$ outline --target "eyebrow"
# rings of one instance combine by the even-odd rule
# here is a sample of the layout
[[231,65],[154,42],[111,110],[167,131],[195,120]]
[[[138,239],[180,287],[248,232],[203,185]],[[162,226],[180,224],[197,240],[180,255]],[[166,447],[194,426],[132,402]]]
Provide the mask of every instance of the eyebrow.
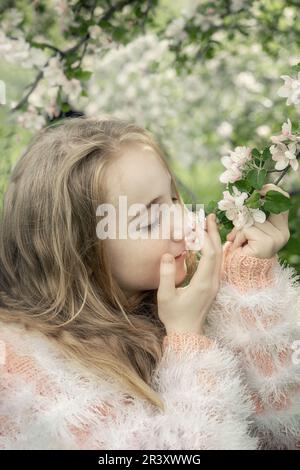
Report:
[[[148,211],[152,204],[159,202],[159,200],[164,196],[162,195],[159,196],[152,200],[147,204],[145,205],[146,209],[147,210],[143,209],[144,210],[140,211],[129,220],[133,220],[137,217],[143,213]],[[170,178],[170,191],[172,188],[172,178]]]

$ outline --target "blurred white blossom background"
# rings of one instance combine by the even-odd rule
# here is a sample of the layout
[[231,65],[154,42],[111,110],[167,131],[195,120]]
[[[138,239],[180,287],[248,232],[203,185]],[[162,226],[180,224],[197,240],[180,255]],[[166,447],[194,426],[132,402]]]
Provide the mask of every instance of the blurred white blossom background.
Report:
[[[1,133],[0,183],[2,192],[12,166],[35,132],[69,109],[79,111],[88,116],[96,116],[105,113],[131,120],[151,130],[162,146],[181,183],[181,187],[187,199],[193,195],[198,202],[205,203],[213,198],[220,199],[223,187],[218,177],[224,170],[220,159],[237,146],[265,146],[272,136],[280,133],[282,123],[289,118],[299,124],[300,90],[300,75],[282,80],[280,76],[291,77],[291,68],[300,62],[300,30],[299,9],[295,0],[219,0],[214,2],[194,0],[162,0],[153,2],[127,2],[118,10],[119,1],[94,1],[92,10],[88,2],[57,0],[27,2],[12,2],[13,7],[0,6],[0,80],[5,81],[7,92],[7,104],[0,107]],[[297,192],[300,178],[299,172],[293,171],[285,177],[285,189]],[[116,11],[105,21],[98,20],[112,8]],[[298,205],[294,216],[300,216]],[[151,16],[151,3],[155,6]]]

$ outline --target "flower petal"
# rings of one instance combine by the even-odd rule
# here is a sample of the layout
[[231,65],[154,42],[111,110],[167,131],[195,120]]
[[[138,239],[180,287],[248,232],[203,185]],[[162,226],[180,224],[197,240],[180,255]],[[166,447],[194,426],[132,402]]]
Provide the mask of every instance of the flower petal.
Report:
[[260,223],[264,223],[266,219],[266,214],[261,210],[255,210],[252,215],[255,221],[256,222]]

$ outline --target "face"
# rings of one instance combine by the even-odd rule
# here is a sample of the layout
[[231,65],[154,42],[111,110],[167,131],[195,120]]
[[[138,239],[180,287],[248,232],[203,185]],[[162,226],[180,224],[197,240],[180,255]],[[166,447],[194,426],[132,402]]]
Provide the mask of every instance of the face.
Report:
[[[116,239],[109,238],[104,241],[112,268],[113,275],[122,289],[127,293],[132,294],[144,290],[157,289],[159,285],[159,277],[161,258],[164,253],[170,253],[175,257],[182,253],[186,248],[183,222],[178,228],[178,221],[171,210],[168,236],[162,236],[161,224],[163,212],[158,210],[162,204],[182,213],[182,207],[171,187],[171,176],[152,147],[148,145],[139,143],[130,145],[123,150],[121,156],[109,167],[107,175],[109,185],[108,202],[113,205],[116,211]],[[119,206],[119,196],[127,196],[127,211],[126,215],[128,226],[135,226],[143,236],[137,239],[133,239],[129,236],[122,240],[118,234],[119,224],[119,213],[123,211]],[[176,270],[175,285],[180,285],[183,281],[187,272],[185,257],[175,260]],[[131,204],[143,204],[144,210],[133,210]],[[145,207],[152,201],[152,209]],[[132,211],[137,216],[127,214]],[[155,237],[151,237],[151,233],[156,233]],[[175,232],[175,222],[177,223]]]

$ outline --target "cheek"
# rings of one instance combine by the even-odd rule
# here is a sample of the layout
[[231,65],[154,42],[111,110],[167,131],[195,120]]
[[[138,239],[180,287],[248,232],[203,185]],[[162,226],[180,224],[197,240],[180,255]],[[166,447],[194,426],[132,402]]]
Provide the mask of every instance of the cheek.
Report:
[[[163,254],[170,251],[169,243],[162,240],[144,240],[140,241],[132,240],[115,240],[110,242],[110,249],[109,253],[114,275],[122,286],[132,289],[143,290],[158,289],[160,280],[160,266],[161,258]],[[175,260],[176,271],[175,278],[175,286],[180,285],[184,280],[187,272],[185,259],[181,260]]]

